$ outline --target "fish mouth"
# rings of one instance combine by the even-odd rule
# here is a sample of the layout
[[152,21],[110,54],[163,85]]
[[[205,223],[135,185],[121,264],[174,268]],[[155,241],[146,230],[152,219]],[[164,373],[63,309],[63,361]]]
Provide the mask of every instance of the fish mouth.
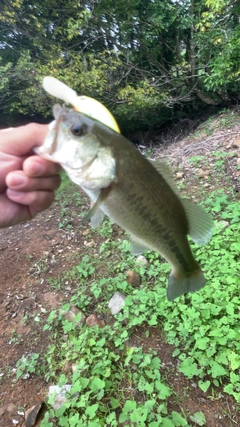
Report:
[[94,162],[97,158],[97,154],[95,157],[85,164],[81,167],[73,167],[72,165],[70,166],[67,164],[62,163],[62,165],[66,166],[67,168],[71,168],[71,170],[76,171],[81,170],[81,173],[85,173],[89,167],[91,167]]
[[59,116],[56,121],[54,128],[54,138],[51,146],[49,152],[49,154],[51,157],[56,150],[57,148],[57,140],[60,127],[62,121],[62,117],[60,116]]

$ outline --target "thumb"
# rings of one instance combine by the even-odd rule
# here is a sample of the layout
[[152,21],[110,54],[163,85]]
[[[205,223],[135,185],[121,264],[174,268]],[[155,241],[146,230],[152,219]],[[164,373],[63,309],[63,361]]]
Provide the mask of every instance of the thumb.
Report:
[[33,147],[41,145],[49,130],[48,125],[43,125],[35,123],[31,123],[24,126],[13,128],[4,129],[0,131],[0,151],[10,155],[17,156],[23,156],[27,154],[31,151]]

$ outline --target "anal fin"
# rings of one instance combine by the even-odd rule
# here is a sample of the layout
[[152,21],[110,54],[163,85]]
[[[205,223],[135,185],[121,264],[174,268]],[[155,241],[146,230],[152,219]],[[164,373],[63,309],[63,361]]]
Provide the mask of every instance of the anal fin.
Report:
[[130,239],[131,247],[131,253],[134,255],[140,255],[140,254],[149,250],[151,249],[142,241],[143,240],[138,239],[134,236],[131,236],[131,241]]

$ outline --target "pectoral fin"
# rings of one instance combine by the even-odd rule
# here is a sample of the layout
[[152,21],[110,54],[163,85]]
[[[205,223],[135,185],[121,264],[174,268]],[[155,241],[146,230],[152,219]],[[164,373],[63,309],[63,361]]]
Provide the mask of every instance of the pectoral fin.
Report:
[[149,161],[158,172],[164,179],[174,192],[178,195],[178,191],[177,191],[175,183],[173,174],[169,165],[164,162],[160,159],[155,160],[149,159],[148,158]]
[[91,225],[93,229],[94,227],[94,229],[98,227],[103,220],[104,216],[105,215],[103,211],[99,208],[100,209],[97,209],[91,218]]
[[[100,206],[107,196],[108,195],[111,188],[110,185],[109,187],[101,189],[99,193],[98,197],[94,205],[91,204],[91,207],[88,213],[83,217],[82,221],[84,222],[90,219],[91,219],[91,223],[95,225],[93,228],[96,228],[100,223],[103,218],[104,215],[100,208]],[[102,212],[101,214],[98,212]]]

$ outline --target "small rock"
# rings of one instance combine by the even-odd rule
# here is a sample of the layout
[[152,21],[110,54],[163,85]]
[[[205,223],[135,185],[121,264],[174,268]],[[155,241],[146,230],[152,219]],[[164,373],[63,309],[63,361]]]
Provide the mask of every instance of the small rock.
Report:
[[84,241],[84,246],[92,248],[95,244],[96,243],[92,240],[88,242],[86,241]]
[[238,158],[237,161],[237,165],[239,168],[240,164],[240,158]]
[[197,174],[198,177],[202,177],[207,178],[209,174],[209,170],[205,170],[205,171],[201,169],[198,169]]
[[71,370],[71,362],[68,360],[67,360],[64,365],[62,369],[65,374],[67,375]]
[[225,147],[229,144],[229,140],[225,140],[222,145]]
[[133,341],[134,340],[129,340],[131,339],[127,340],[124,344],[126,348],[134,351],[138,348],[137,347]]
[[7,412],[13,413],[17,413],[17,408],[13,403],[9,403],[5,408]]
[[220,220],[217,224],[218,227],[221,228],[221,233],[225,231],[229,226],[229,222],[224,220]]
[[86,316],[75,306],[71,305],[69,311],[60,310],[60,312],[64,318],[70,322],[74,322],[74,320],[81,312],[80,321],[79,319],[76,323],[76,325],[80,327],[84,325],[86,321]]
[[116,292],[110,300],[108,306],[111,310],[111,313],[114,315],[121,311],[121,310],[123,307],[124,306],[126,297],[120,292]]
[[234,142],[234,146],[239,147],[240,147],[240,137],[239,137],[235,139]]
[[54,401],[52,405],[52,406],[55,411],[64,405],[64,404],[67,400],[67,398],[66,394],[70,392],[71,390],[71,385],[67,384],[61,387],[57,386],[50,386],[48,396],[51,397],[54,393],[55,397]]
[[72,373],[75,373],[78,367],[78,364],[72,364]]
[[176,173],[175,177],[176,175],[176,179],[180,179],[183,178],[184,174],[183,172],[180,172]]
[[12,413],[10,414],[13,416],[17,416],[18,414],[18,410],[16,406],[12,403],[10,403],[4,406],[0,407],[0,417],[6,412]]
[[27,410],[25,413],[26,427],[34,427],[36,423],[39,412],[41,409],[44,403],[43,401],[42,401]]
[[136,260],[136,262],[138,265],[145,266],[149,266],[149,262],[147,260],[143,255],[139,255]]
[[100,328],[103,328],[105,326],[105,322],[102,320],[98,319],[96,315],[95,314],[91,314],[91,315],[87,317],[86,321],[86,325],[90,327],[92,327],[96,325]]
[[[71,371],[72,369],[72,373],[75,373],[77,370],[82,373],[81,374],[82,376],[84,371],[85,373],[88,369],[87,364],[85,368],[82,367],[80,363],[80,365],[79,367],[79,363],[74,363],[76,364],[72,364]],[[73,396],[77,395],[79,393],[75,392]]]
[[130,284],[134,287],[139,288],[141,284],[141,280],[140,275],[133,270],[130,270],[126,273],[128,277],[127,280],[129,284]]

